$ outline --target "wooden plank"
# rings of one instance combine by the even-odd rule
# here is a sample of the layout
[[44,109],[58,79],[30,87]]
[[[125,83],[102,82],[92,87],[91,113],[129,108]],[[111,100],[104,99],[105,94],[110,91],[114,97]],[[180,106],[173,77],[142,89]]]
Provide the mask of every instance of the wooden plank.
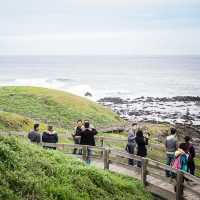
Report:
[[156,161],[149,159],[148,158],[149,162],[148,166],[156,169],[164,170],[168,170],[174,173],[177,173],[179,171],[170,167],[172,166],[170,166],[166,165],[157,161]]
[[141,158],[139,159],[135,157],[133,157],[130,153],[129,155],[117,154],[118,153],[114,154],[111,153],[112,158],[113,157],[114,157],[118,158],[116,157],[123,159],[132,159],[136,161],[141,161]]
[[143,157],[141,164],[142,162],[141,171],[141,179],[144,186],[148,185],[147,184],[147,179],[146,181],[147,177],[147,171],[148,159],[144,158]]
[[184,178],[186,178],[196,183],[196,184],[200,184],[200,178],[199,178],[188,173],[184,173]]
[[176,188],[176,200],[182,200],[183,198],[183,185],[184,179],[183,172],[182,171],[178,171],[177,174],[177,178],[176,176],[177,181]]
[[149,170],[148,171],[148,175],[153,177],[159,180],[163,180],[162,181],[170,184],[175,185],[176,183],[175,179],[169,178],[166,177],[159,174],[154,173]]
[[[105,143],[105,141],[120,142],[127,142],[127,139],[116,138],[110,137],[98,136],[96,136],[94,137],[96,141],[102,141],[102,139]],[[70,139],[72,139],[72,137],[70,136],[63,135]],[[75,136],[75,138],[79,139],[81,136]],[[59,135],[61,135],[60,133]]]
[[160,197],[164,199],[171,200],[175,200],[175,193],[160,187],[155,185],[148,182],[146,188],[147,190],[153,194],[155,194],[155,195]]
[[42,143],[40,144],[44,147],[57,147],[58,144],[54,143]]
[[92,146],[86,145],[91,149],[100,150],[104,150],[105,148],[106,147],[96,146]]
[[142,161],[142,157],[136,156],[137,155],[126,153],[128,152],[119,151],[115,149],[109,149],[111,150],[111,154],[114,155],[116,155],[124,158],[133,159],[138,161]]
[[109,151],[110,150],[106,149],[104,151],[104,155],[103,153],[104,157],[104,169],[109,169]]
[[194,194],[199,197],[200,200],[200,191],[198,187],[198,190],[193,188],[194,187],[189,186],[188,184],[184,183],[183,185],[184,187],[184,191],[185,189],[188,190],[193,194]]
[[141,168],[139,168],[135,166],[129,165],[125,163],[120,162],[115,160],[109,160],[109,163],[112,164],[116,164],[121,166],[126,169],[135,171],[136,173],[140,174],[141,172]]

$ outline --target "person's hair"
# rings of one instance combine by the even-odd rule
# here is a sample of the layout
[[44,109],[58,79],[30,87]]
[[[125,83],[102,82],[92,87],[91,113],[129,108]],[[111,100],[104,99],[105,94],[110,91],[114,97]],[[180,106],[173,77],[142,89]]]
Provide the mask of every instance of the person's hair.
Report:
[[171,128],[171,130],[170,130],[172,135],[174,135],[176,133],[176,129],[175,128]]
[[135,122],[133,122],[132,125],[133,126],[137,125],[137,123]]
[[191,137],[189,136],[185,136],[184,138],[185,142],[189,142],[191,139]]
[[79,120],[78,118],[77,123],[81,122],[82,124],[82,120],[80,118]]
[[138,130],[136,134],[137,137],[143,137],[143,131],[142,130]]
[[185,143],[181,143],[179,146],[179,148],[183,150],[184,151],[188,150],[187,149],[186,144]]
[[53,126],[51,125],[48,126],[48,131],[52,131],[53,130]]
[[85,120],[84,122],[84,126],[85,128],[89,128],[90,125],[89,120]]
[[34,130],[37,130],[35,129],[39,128],[40,125],[37,123],[35,124],[34,125]]

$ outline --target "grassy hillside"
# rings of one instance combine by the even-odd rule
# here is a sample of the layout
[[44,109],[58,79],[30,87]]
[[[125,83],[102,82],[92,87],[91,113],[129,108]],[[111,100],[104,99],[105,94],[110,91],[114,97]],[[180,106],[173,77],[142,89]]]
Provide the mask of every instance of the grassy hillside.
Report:
[[4,137],[0,136],[0,199],[13,200],[13,199],[18,200],[68,200],[118,200],[140,200],[144,199],[148,200],[152,199],[151,195],[145,191],[142,185],[134,179],[101,170],[97,170],[96,168],[87,166],[82,162],[66,156],[60,152],[47,150],[44,150],[40,147],[28,143],[23,140],[18,140],[13,137]]
[[17,131],[18,130],[22,130],[20,129],[26,130],[30,128],[32,125],[33,127],[33,120],[31,120],[31,119],[14,113],[4,112],[0,112],[0,129],[7,130],[13,130],[13,129]]
[[31,125],[34,119],[46,123],[50,123],[58,127],[72,129],[75,121],[78,119],[90,119],[95,126],[108,126],[116,124],[120,124],[122,121],[119,116],[113,113],[112,111],[84,98],[76,96],[66,92],[36,87],[0,87],[0,128],[5,128],[5,127],[16,130],[14,129],[16,128],[8,125],[10,124],[6,122],[9,116],[11,116],[11,122],[16,115],[16,120],[18,119],[20,120],[14,123],[17,124],[24,129],[24,123],[21,124],[22,121],[29,126]]

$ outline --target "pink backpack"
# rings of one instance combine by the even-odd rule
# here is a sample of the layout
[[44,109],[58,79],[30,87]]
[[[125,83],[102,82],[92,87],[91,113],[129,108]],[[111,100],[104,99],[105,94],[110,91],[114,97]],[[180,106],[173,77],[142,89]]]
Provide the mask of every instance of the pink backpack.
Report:
[[180,155],[173,161],[172,161],[171,165],[173,169],[179,170],[180,168],[181,170],[181,156]]

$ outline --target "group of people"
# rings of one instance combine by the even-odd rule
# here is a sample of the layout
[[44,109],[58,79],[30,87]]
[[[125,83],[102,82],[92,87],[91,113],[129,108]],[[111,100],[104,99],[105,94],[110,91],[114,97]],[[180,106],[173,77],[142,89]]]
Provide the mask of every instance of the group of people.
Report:
[[[165,143],[166,150],[167,164],[168,165],[175,169],[185,171],[183,172],[187,172],[193,175],[195,174],[195,164],[194,160],[195,156],[195,149],[192,143],[191,144],[191,139],[189,136],[185,136],[184,139],[185,141],[179,144],[178,143],[176,134],[176,130],[175,128],[171,128],[171,134],[168,136],[167,137]],[[171,171],[166,171],[166,176],[169,177],[173,177],[173,173],[169,172]]]
[[[84,123],[82,120],[78,120],[77,122],[77,126],[75,129],[75,130],[74,134],[72,134],[75,144],[94,146],[95,146],[95,140],[94,136],[97,134],[97,130],[91,126],[89,120],[84,120]],[[53,130],[53,126],[48,126],[47,131],[44,131],[42,135],[38,132],[40,132],[40,125],[38,124],[34,124],[34,128],[33,129],[28,135],[29,140],[33,143],[38,143],[38,144],[42,142],[45,143],[58,143],[58,137],[57,133]],[[91,150],[89,147],[88,149],[86,161],[88,164],[91,162]],[[45,148],[57,149],[53,146],[49,146]],[[78,149],[76,148],[75,147],[73,152],[75,155]],[[79,153],[80,155],[82,152],[80,148]]]
[[[72,134],[72,136],[74,140],[75,144],[85,145],[94,146],[95,146],[95,135],[97,134],[97,130],[90,124],[89,120],[84,120],[84,123],[82,120],[78,120],[77,123],[77,127],[75,129],[74,134]],[[90,148],[87,148],[87,152],[86,163],[90,164],[91,160],[91,156],[92,152]],[[76,148],[75,147],[73,153],[76,154],[78,149]],[[82,150],[80,148],[79,150],[79,154],[82,154]]]
[[[40,124],[36,123],[36,125],[35,123],[33,129],[30,133],[29,131],[28,137],[31,142],[36,143],[38,144],[42,142],[47,143],[57,143],[58,141],[58,136],[56,132],[54,131],[53,126],[49,125],[47,128],[47,131],[44,131],[41,136],[40,131]],[[56,149],[56,147],[50,147],[48,148]]]
[[[168,135],[165,142],[166,152],[166,164],[170,166],[175,169],[184,171],[189,173],[193,175],[195,174],[195,164],[194,160],[195,154],[195,149],[191,142],[191,138],[188,136],[185,137],[185,142],[181,143],[178,145],[176,133],[176,128],[171,128],[169,137]],[[137,123],[133,123],[128,133],[128,142],[126,147],[126,151],[130,154],[134,154],[141,157],[147,157],[147,148],[149,137],[149,133],[147,132],[144,133],[142,129],[138,125]],[[97,134],[97,130],[90,124],[89,120],[78,120],[77,125],[75,129],[74,134],[72,134],[75,144],[95,146],[95,135]],[[44,131],[43,134],[39,134],[40,128],[40,124],[34,124],[33,130],[28,135],[29,140],[34,143],[42,143],[40,142],[48,143],[58,143],[58,134],[54,131],[53,126],[48,126],[47,131]],[[136,165],[141,168],[141,162],[139,161],[136,162],[134,159],[129,159],[129,165]],[[91,150],[92,149],[88,148],[86,162],[89,163],[91,162]],[[82,154],[82,150],[74,147],[73,153],[76,154],[78,149],[78,154]],[[170,171],[166,171],[166,177],[171,177],[174,175]],[[47,148],[57,149],[53,146]]]
[[[185,141],[179,144],[178,145],[176,130],[175,128],[171,128],[170,133],[170,135],[166,138],[165,142],[166,154],[166,164],[177,170],[181,170],[189,173],[193,175],[195,174],[195,164],[194,160],[195,154],[195,149],[192,143],[191,144],[191,139],[189,136],[185,136],[184,139]],[[130,154],[134,154],[141,157],[146,157],[147,155],[147,150],[146,145],[148,145],[149,134],[147,133],[144,134],[141,128],[140,129],[137,123],[133,123],[129,131],[128,136],[128,142],[126,147],[126,151]],[[137,164],[138,167],[141,167],[141,162],[137,161],[136,163],[133,159],[129,159],[129,165],[133,165]],[[169,177],[173,177],[173,173],[167,170],[166,172],[166,176]]]

